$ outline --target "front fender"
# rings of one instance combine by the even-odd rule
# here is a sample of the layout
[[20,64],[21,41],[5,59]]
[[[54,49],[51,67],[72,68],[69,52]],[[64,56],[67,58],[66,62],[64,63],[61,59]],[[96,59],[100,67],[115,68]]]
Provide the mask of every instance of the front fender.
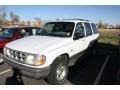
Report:
[[47,66],[51,65],[56,58],[64,54],[67,54],[69,57],[70,51],[69,53],[69,49],[65,48],[67,49],[63,48],[58,48],[60,49],[57,49],[46,54],[46,61],[45,66]]

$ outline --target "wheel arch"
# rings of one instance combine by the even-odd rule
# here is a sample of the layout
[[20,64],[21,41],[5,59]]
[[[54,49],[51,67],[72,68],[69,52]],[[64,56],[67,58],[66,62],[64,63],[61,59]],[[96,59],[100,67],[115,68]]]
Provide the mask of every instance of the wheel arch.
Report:
[[66,59],[69,64],[69,54],[68,53],[64,53],[59,55],[58,55],[51,64],[57,59],[60,58],[64,57],[65,59],[65,61]]

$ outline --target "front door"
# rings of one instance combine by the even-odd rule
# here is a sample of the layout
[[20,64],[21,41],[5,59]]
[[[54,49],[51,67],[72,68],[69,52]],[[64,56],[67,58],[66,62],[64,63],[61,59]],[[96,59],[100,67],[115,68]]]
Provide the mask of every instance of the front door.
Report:
[[[83,24],[84,23],[78,23],[76,26],[75,32],[74,33],[72,47],[73,49],[72,54],[75,55],[85,50],[86,46],[85,45],[86,42],[84,36],[85,38],[85,30]],[[75,35],[77,34],[81,34],[81,37],[76,37]],[[76,38],[78,39],[75,39]]]

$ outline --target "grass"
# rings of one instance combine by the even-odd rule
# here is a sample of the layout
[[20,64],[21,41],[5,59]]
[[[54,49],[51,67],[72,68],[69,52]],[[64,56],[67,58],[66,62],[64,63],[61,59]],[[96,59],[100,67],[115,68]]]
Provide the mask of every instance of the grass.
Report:
[[100,35],[99,42],[112,44],[115,45],[119,45],[120,39],[120,30],[118,29],[110,29],[108,30],[104,29],[100,29],[99,31]]

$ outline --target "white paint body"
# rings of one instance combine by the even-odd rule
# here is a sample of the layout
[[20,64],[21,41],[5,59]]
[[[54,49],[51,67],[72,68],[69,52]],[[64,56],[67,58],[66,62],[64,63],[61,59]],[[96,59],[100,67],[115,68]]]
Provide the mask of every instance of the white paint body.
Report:
[[[40,66],[33,66],[25,64],[24,65],[31,67],[39,68],[43,68],[48,66],[52,64],[52,63],[55,59],[57,57],[63,54],[67,53],[69,56],[70,57],[74,55],[87,49],[90,42],[93,40],[97,39],[99,36],[99,34],[94,34],[90,36],[82,38],[78,40],[73,40],[73,39],[74,31],[72,37],[64,38],[59,37],[43,36],[31,36],[27,37],[17,40],[14,41],[7,44],[5,47],[15,50],[24,52],[29,53],[41,55],[45,55],[46,56],[46,60],[45,64],[44,64]],[[75,21],[74,20],[75,26],[77,22],[81,22],[79,21]],[[74,26],[74,30],[75,32],[75,28]],[[14,61],[17,63],[19,62]]]

